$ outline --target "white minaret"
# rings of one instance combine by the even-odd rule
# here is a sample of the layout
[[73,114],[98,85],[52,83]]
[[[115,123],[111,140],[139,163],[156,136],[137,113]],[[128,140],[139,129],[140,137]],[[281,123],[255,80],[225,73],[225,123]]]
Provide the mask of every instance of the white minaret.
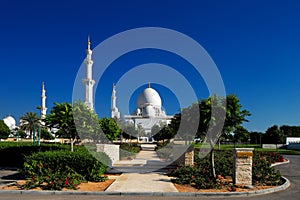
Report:
[[116,91],[114,83],[112,89],[111,104],[111,118],[115,118],[119,119],[120,117],[120,112],[118,112],[118,109],[116,105]]
[[85,98],[84,102],[87,107],[93,110],[94,109],[93,102],[93,87],[95,82],[92,78],[92,68],[93,64],[92,55],[92,51],[90,48],[90,37],[88,37],[87,47],[86,52],[86,57],[84,61],[84,62],[86,66],[86,78],[82,80],[85,87]]
[[40,109],[41,113],[40,114],[42,119],[44,119],[46,116],[46,110],[47,112],[46,103],[46,92],[44,84],[44,81],[42,84],[41,99],[41,111]]

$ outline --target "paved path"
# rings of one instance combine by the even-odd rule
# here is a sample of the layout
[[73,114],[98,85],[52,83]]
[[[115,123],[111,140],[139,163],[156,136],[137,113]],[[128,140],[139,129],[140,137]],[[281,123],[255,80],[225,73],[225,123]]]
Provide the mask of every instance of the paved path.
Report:
[[[105,191],[120,192],[177,192],[177,190],[171,182],[171,178],[166,175],[162,172],[153,172],[165,166],[165,163],[160,161],[156,151],[150,149],[148,150],[144,150],[140,151],[134,160],[128,161],[120,161],[114,164],[116,169],[127,171],[132,170],[132,173],[124,173]],[[150,173],[144,173],[146,172],[152,172]]]

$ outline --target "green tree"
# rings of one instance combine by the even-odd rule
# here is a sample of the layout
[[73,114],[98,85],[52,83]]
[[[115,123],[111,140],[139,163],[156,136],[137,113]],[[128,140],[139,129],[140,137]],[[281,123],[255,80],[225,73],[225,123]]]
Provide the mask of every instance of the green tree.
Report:
[[250,140],[251,144],[261,144],[262,136],[263,138],[263,133],[259,132],[250,132]]
[[137,129],[134,125],[135,124],[122,124],[121,127],[121,134],[123,137],[124,138],[129,140],[129,145],[131,145],[132,141],[132,139],[136,139],[137,138],[139,133]]
[[[216,178],[214,159],[214,146],[222,135],[228,135],[236,130],[244,122],[248,121],[245,117],[250,116],[250,112],[246,110],[243,110],[238,98],[234,95],[228,95],[226,98],[215,95],[205,99],[203,99],[187,108],[183,109],[181,113],[175,115],[171,122],[170,126],[176,133],[176,139],[178,136],[189,140],[195,137],[194,133],[196,128],[196,137],[201,138],[205,137],[204,143],[210,145],[210,152],[211,172],[212,176]],[[182,124],[186,124],[183,127]]]
[[37,128],[40,123],[40,120],[36,113],[32,112],[28,112],[24,114],[20,119],[21,123],[20,121],[20,128],[25,131],[29,131],[30,135],[30,138],[32,138],[34,129]]
[[281,131],[277,125],[273,125],[273,126],[268,128],[265,133],[263,137],[264,144],[265,143],[267,143],[276,144],[276,145],[281,143],[281,144],[285,142],[285,138],[282,131]]
[[236,129],[234,133],[234,138],[236,142],[248,142],[250,138],[250,134],[249,133],[244,127],[240,126],[236,127]]
[[51,128],[54,128],[59,130],[56,134],[60,136],[61,137],[66,137],[70,138],[70,148],[72,152],[73,150],[73,140],[78,137],[73,117],[73,109],[71,104],[69,103],[55,103],[55,105],[45,119],[46,125],[47,126]]
[[11,134],[11,132],[8,126],[5,124],[3,120],[0,120],[0,139],[7,139],[10,134]]
[[47,140],[51,140],[55,139],[53,135],[45,128],[41,128],[41,138]]
[[104,138],[104,134],[100,135],[100,128],[98,115],[92,110],[87,107],[83,102],[79,101],[80,102],[75,102],[73,106],[74,120],[76,125],[77,131],[77,132],[82,140],[85,139],[92,140],[95,142]]
[[101,129],[105,135],[108,140],[112,142],[112,141],[117,140],[120,136],[121,131],[118,125],[115,121],[114,119],[108,118],[103,118],[99,120],[99,124],[101,128]]
[[163,125],[163,127],[161,127],[157,125],[156,125],[151,129],[152,133],[157,133],[152,137],[157,141],[163,141],[163,145],[165,145],[165,140],[169,140],[173,138],[174,138],[175,134],[174,136],[174,130],[169,126]]

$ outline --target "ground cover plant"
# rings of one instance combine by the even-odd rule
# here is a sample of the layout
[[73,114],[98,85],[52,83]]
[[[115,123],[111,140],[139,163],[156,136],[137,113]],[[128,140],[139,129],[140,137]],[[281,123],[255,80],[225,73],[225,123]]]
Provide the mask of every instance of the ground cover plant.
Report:
[[[195,162],[194,166],[181,166],[174,170],[170,171],[170,176],[174,177],[173,182],[178,184],[185,185],[190,185],[198,189],[220,189],[225,187],[230,191],[234,190],[235,186],[233,185],[232,180],[229,181],[228,177],[232,177],[233,171],[233,156],[232,151],[216,151],[215,155],[216,173],[218,178],[214,179],[210,172],[210,168],[209,155],[202,159],[199,158],[196,149],[195,154]],[[283,184],[283,180],[279,171],[277,171],[270,165],[275,161],[282,160],[283,157],[275,153],[268,153],[254,152],[253,161],[253,166],[252,181],[253,185],[265,185],[272,186],[279,185]]]

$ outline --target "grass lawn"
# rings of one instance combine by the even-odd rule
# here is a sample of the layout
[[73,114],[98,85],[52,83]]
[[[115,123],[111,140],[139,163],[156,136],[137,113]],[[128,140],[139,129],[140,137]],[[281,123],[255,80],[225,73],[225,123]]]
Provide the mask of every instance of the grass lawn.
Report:
[[[287,155],[300,155],[300,151],[296,150],[280,149],[264,149],[259,146],[261,145],[253,144],[239,144],[235,146],[237,147],[235,148],[254,148],[254,151],[269,152],[277,152],[278,154]],[[232,144],[221,144],[220,146],[220,150],[232,150],[234,149],[234,145]],[[201,148],[201,143],[197,143],[199,144],[194,144],[195,148]],[[219,148],[217,144],[216,144],[214,148],[217,149]]]

